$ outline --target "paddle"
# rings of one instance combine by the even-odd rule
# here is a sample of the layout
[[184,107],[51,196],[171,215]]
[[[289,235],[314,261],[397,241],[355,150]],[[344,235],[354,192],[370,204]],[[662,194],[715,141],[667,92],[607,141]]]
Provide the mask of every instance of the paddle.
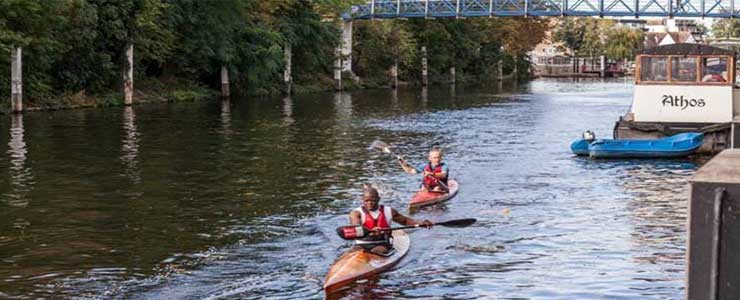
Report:
[[[386,153],[393,155],[404,164],[408,165],[405,161],[402,156],[393,153],[390,148],[390,147],[391,146],[384,142],[379,140],[375,140],[371,145],[371,147],[372,147]],[[441,186],[447,191],[449,191],[449,187],[444,183],[440,180],[433,176],[431,176],[427,175],[427,176],[432,178]]]
[[[341,226],[336,229],[337,234],[343,239],[348,240],[352,240],[365,237],[374,231],[368,230],[361,225],[350,225],[348,226]],[[473,224],[477,221],[475,218],[467,218],[465,219],[458,219],[441,222],[433,223],[432,227],[433,226],[440,226],[456,228],[461,228],[469,226]],[[396,227],[378,230],[379,232],[414,228],[423,227],[421,224],[408,226]]]
[[382,141],[378,140],[376,140],[371,144],[371,148],[372,147],[386,153],[396,156],[396,158],[400,160],[404,158],[403,157],[399,155],[394,154],[390,149],[390,146],[386,143]]

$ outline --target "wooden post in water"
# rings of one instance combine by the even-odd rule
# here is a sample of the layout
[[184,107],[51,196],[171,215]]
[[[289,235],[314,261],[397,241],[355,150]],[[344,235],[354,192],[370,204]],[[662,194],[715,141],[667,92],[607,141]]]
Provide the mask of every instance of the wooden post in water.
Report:
[[353,73],[352,66],[352,62],[353,26],[353,21],[344,21],[342,28],[341,57],[343,58],[342,64],[342,72],[348,73],[351,79],[355,82],[359,82],[359,78]]
[[503,58],[499,59],[498,64],[497,62],[498,68],[498,81],[502,81],[503,79],[503,59],[501,59]]
[[456,69],[453,65],[450,69],[450,81],[452,85],[456,84]]
[[221,86],[222,98],[229,98],[230,96],[230,84],[228,67],[226,65],[222,65],[221,72]]
[[133,99],[133,93],[134,89],[133,82],[133,62],[134,64],[133,55],[133,44],[128,44],[126,52],[126,65],[124,69],[124,105],[132,105]]
[[284,76],[285,91],[283,92],[287,95],[291,95],[292,81],[292,47],[289,43],[285,45],[284,54],[285,63]]
[[22,47],[16,47],[12,53],[11,60],[11,101],[12,111],[15,113],[19,113],[23,111],[22,98]]
[[422,67],[422,86],[428,86],[428,75],[427,54],[427,50],[426,46],[422,46],[421,51],[422,59],[421,57]]
[[395,89],[396,88],[398,87],[398,61],[396,60],[391,68],[391,87]]
[[337,48],[335,52],[335,57],[336,55],[334,70],[335,88],[338,92],[342,90],[342,64],[341,49]]

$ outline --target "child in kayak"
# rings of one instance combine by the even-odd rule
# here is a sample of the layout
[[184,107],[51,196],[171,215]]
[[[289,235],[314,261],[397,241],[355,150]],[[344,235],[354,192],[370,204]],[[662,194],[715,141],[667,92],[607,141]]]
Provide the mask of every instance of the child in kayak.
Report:
[[423,175],[422,189],[428,191],[446,192],[448,190],[447,185],[449,172],[447,164],[442,161],[442,152],[440,148],[435,146],[429,151],[428,158],[428,162],[420,164],[413,168],[406,160],[399,156],[399,163],[406,173],[414,175],[412,174],[422,173]]
[[419,225],[423,227],[430,228],[434,224],[428,220],[420,222],[401,214],[393,208],[387,207],[379,204],[380,198],[378,191],[372,187],[365,187],[363,193],[363,202],[362,206],[352,210],[349,216],[350,225],[361,225],[367,229],[375,231],[365,238],[356,240],[356,246],[361,247],[366,250],[381,255],[388,255],[392,248],[392,244],[390,240],[391,235],[391,231],[379,232],[375,230],[390,228],[392,221],[408,226],[415,225]]

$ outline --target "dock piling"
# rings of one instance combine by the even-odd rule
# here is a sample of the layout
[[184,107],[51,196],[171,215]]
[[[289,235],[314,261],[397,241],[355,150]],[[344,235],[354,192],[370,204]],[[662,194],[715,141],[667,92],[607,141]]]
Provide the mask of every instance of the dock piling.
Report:
[[22,47],[16,47],[12,53],[11,60],[11,101],[12,111],[15,113],[19,113],[23,111],[22,96]]

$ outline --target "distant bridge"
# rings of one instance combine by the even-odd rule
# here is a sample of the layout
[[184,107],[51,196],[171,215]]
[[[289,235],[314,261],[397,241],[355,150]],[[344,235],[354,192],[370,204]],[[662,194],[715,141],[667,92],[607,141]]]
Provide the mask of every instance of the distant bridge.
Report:
[[506,16],[512,17],[537,16],[590,16],[613,17],[633,17],[638,18],[643,16],[658,17],[697,17],[728,18],[740,17],[740,3],[736,4],[736,0],[370,0],[364,5],[353,6],[351,12],[344,15],[344,19],[370,19],[377,18],[382,19],[405,18],[454,18]]

